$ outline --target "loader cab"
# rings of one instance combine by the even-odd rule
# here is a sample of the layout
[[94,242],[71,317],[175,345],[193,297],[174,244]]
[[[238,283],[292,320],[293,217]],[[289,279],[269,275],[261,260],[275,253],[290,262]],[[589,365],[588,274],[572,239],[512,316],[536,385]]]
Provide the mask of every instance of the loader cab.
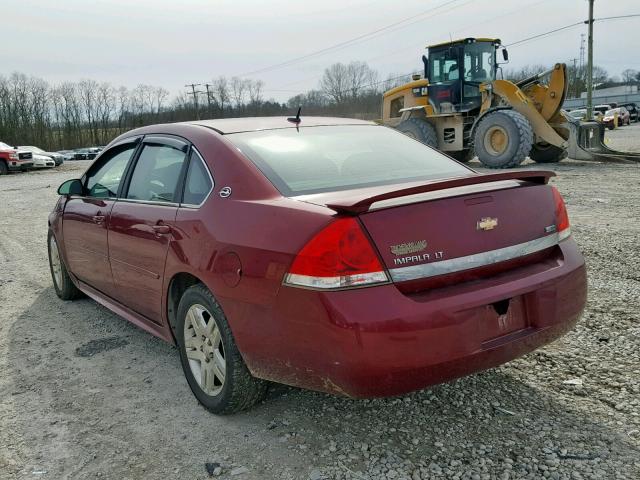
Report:
[[493,82],[496,78],[497,65],[496,60],[496,51],[500,44],[500,39],[486,39],[466,38],[466,39],[435,45],[428,47],[428,56],[425,60],[425,76],[429,81],[428,90],[429,102],[433,104],[438,112],[442,113],[455,112],[464,112],[476,109],[481,106],[482,98],[479,88],[482,83]]

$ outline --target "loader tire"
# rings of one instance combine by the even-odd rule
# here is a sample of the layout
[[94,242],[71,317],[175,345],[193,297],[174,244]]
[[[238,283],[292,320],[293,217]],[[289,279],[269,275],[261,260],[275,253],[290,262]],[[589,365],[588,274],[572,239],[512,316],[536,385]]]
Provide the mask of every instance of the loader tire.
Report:
[[420,118],[411,118],[404,121],[398,125],[397,130],[414,139],[417,140],[426,145],[437,149],[438,145],[437,134],[435,128],[425,120]]
[[522,114],[513,110],[500,110],[487,113],[476,128],[474,138],[474,148],[480,162],[488,168],[508,168],[515,167],[522,163],[529,153],[533,144],[533,131],[530,123]]
[[450,156],[456,160],[462,163],[467,163],[475,157],[475,153],[473,149],[466,149],[461,151],[453,152],[445,152]]
[[537,163],[556,163],[567,157],[567,150],[549,144],[543,143],[533,145],[529,154],[530,158]]

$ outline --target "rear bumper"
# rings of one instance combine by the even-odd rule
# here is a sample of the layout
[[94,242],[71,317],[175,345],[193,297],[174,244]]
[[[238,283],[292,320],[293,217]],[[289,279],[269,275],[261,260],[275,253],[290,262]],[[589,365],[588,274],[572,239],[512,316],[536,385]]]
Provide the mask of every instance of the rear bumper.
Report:
[[[587,282],[584,261],[574,241],[570,238],[560,243],[558,258],[551,263],[521,268],[485,279],[409,295],[403,294],[393,284],[347,291],[320,292],[282,286],[276,303],[257,337],[254,322],[252,333],[248,322],[239,321],[237,336],[239,346],[251,371],[259,377],[300,387],[357,397],[372,397],[398,395],[499,365],[529,352],[560,337],[575,325],[586,303]],[[512,327],[498,328],[499,316],[492,304],[510,298],[513,311],[509,314]]]

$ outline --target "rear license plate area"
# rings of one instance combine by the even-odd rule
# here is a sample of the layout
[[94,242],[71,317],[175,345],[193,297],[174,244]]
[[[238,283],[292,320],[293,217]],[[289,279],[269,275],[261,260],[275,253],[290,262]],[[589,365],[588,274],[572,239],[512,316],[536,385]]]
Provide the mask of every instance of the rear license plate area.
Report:
[[481,336],[483,342],[497,338],[527,328],[528,324],[525,305],[522,296],[517,296],[512,298],[503,300],[490,304],[485,307],[485,311],[480,328]]

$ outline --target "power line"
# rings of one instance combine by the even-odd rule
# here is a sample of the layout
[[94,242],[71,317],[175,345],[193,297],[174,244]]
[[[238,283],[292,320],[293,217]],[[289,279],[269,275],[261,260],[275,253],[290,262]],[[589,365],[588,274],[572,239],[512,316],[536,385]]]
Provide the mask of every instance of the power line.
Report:
[[582,25],[585,23],[581,21],[572,24],[561,27],[539,34],[523,39],[517,41],[504,46],[507,47],[511,47],[517,45],[536,39],[550,35],[567,29]]
[[[640,17],[640,14],[630,14],[626,15],[614,16],[608,17],[604,17],[592,20],[595,22],[607,20],[625,19],[628,18]],[[587,24],[588,20],[583,22],[583,23]]]
[[[581,25],[588,24],[590,20],[586,20],[564,26],[523,39],[517,41],[504,46],[510,47],[524,43],[532,40],[550,35],[561,31]],[[640,14],[630,14],[618,16],[605,17],[594,19],[593,22],[597,22],[601,21],[623,19],[629,18],[640,17]]]
[[[238,76],[243,77],[252,76],[256,74],[286,67],[313,57],[321,55],[337,49],[340,49],[363,40],[367,40],[381,33],[398,27],[403,28],[425,19],[416,20],[417,17],[422,17],[437,10],[452,4],[461,0],[448,0],[442,4],[388,25],[339,43],[280,63],[262,68],[239,75]],[[467,0],[465,3],[455,6],[451,9],[440,12],[436,12],[434,16],[438,15],[470,3],[476,0]],[[409,22],[407,25],[401,25]]]

